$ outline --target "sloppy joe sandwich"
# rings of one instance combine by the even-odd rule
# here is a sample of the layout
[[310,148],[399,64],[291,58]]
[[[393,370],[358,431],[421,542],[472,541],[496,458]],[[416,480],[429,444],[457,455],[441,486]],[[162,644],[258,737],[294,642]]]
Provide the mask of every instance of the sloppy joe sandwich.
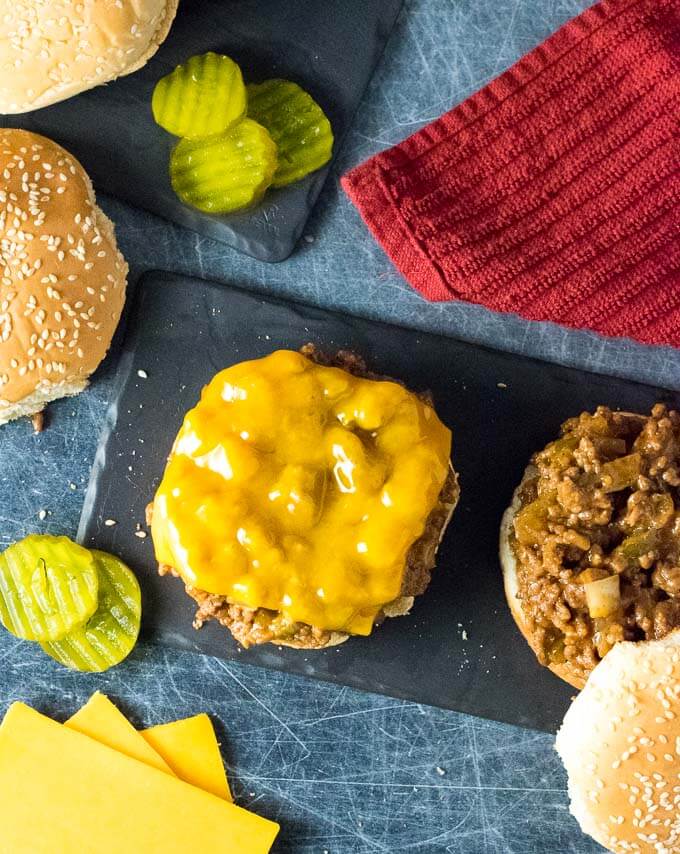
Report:
[[384,617],[405,614],[429,582],[437,548],[458,497],[457,479],[450,462],[451,434],[437,416],[429,398],[412,393],[397,382],[369,375],[360,359],[345,352],[326,360],[310,345],[301,352],[279,350],[263,358],[234,365],[218,374],[204,389],[199,404],[185,416],[149,513],[159,571],[179,576],[199,606],[194,625],[199,628],[205,620],[218,619],[243,646],[268,642],[296,647],[321,648],[342,642],[350,635],[368,635]]
[[680,624],[680,415],[657,403],[649,416],[611,411],[605,407],[569,420],[562,427],[560,437],[534,456],[502,522],[500,547],[506,594],[516,622],[540,661],[577,688],[582,688],[592,670],[618,642],[663,639]]
[[113,225],[97,205],[91,181],[79,162],[55,142],[31,132],[0,128],[0,424],[21,416],[36,416],[49,401],[81,392],[108,350],[124,304],[128,267],[117,247]]

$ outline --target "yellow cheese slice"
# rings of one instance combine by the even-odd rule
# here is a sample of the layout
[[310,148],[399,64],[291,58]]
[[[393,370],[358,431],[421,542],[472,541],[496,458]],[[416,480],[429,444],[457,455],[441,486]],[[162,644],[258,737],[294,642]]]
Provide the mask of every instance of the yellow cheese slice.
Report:
[[153,727],[140,733],[157,754],[161,756],[179,778],[229,801],[232,799],[219,747],[211,720],[206,713],[192,717]]
[[68,720],[65,725],[133,758],[164,771],[227,800],[232,800],[218,744],[210,718],[204,714],[154,727],[140,733],[105,695],[97,691],[85,705]]
[[110,700],[103,694],[96,692],[85,705],[66,722],[65,726],[97,741],[132,758],[170,774],[174,773],[167,762],[135,728]]
[[55,722],[20,703],[11,705],[0,728],[0,821],[2,850],[18,854],[79,854],[85,850],[102,854],[117,854],[121,851],[139,851],[145,854],[213,854],[233,852],[240,854],[267,854],[278,832],[278,825],[134,759]]

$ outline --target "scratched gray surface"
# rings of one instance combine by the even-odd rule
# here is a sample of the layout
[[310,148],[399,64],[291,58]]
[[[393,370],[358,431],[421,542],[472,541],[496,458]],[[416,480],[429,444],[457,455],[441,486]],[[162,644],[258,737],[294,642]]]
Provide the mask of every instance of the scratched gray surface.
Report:
[[[401,851],[518,854],[549,852],[588,854],[601,849],[582,836],[568,813],[564,778],[549,736],[216,660],[140,647],[124,665],[101,677],[85,677],[62,670],[33,649],[2,633],[0,637],[0,696],[3,705],[17,698],[64,718],[96,688],[109,692],[137,722],[148,724],[207,709],[219,723],[225,756],[238,802],[249,805],[283,824],[276,851],[306,854]],[[337,185],[337,175],[374,152],[397,141],[483,85],[589,3],[580,0],[409,0],[297,254],[285,264],[268,267],[110,200],[102,201],[117,224],[121,245],[136,274],[148,268],[170,268],[437,331],[446,331],[465,339],[607,373],[615,373],[680,389],[680,354],[524,322],[463,305],[427,305],[411,292],[370,238]],[[36,530],[74,534],[90,465],[110,390],[111,359],[84,395],[52,407],[50,430],[35,438],[24,422],[0,429],[0,545]]]

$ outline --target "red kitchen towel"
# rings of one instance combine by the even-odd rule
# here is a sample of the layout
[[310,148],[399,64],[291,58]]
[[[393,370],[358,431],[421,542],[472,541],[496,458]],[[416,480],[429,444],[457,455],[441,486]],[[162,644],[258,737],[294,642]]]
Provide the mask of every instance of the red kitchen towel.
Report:
[[392,149],[379,154],[345,175],[342,184],[378,241],[411,284],[429,300],[463,300],[536,320],[548,320],[613,336],[629,336],[648,343],[680,345],[680,152],[678,130],[680,115],[680,0],[605,0],[575,18],[481,91]]

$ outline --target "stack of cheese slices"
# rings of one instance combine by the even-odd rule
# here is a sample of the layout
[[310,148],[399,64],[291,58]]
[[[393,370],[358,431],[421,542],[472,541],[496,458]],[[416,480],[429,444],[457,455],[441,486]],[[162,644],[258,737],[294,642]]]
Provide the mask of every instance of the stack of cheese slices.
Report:
[[205,714],[138,732],[105,696],[98,693],[65,724],[57,723],[20,702],[11,705],[0,728],[0,805],[1,849],[16,854],[49,854],[80,851],[182,854],[193,852],[238,852],[242,854],[267,854],[278,832],[278,825],[233,804],[211,720]]

